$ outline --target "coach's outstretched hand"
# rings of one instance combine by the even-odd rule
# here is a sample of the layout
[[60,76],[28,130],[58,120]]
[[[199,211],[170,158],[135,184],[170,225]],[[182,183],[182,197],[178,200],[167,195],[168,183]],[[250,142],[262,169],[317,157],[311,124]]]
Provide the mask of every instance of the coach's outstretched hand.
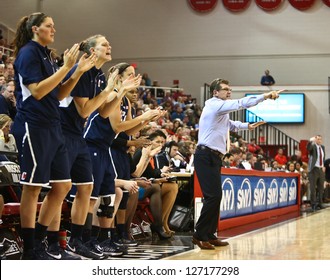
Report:
[[269,93],[264,93],[264,97],[265,101],[267,99],[271,99],[275,100],[275,99],[279,98],[279,94],[285,90],[283,89],[284,90],[273,91],[267,92]]
[[252,130],[256,128],[261,125],[265,124],[267,122],[265,121],[261,121],[251,124],[248,125],[249,130]]

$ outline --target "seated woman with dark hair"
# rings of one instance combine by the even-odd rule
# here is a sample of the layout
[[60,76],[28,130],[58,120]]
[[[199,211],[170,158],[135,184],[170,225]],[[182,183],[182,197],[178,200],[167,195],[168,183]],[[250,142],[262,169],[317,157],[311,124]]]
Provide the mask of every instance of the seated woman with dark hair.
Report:
[[179,154],[177,155],[183,157],[186,162],[189,163],[192,161],[192,158],[195,152],[196,146],[194,142],[192,141],[180,141],[179,143],[178,141]]
[[151,158],[161,150],[161,147],[157,147],[153,149],[151,145],[141,148],[141,156],[139,162],[136,164],[133,160],[133,156],[135,152],[135,147],[130,145],[129,149],[129,153],[131,157],[131,171],[132,179],[136,181],[139,187],[139,191],[138,196],[130,195],[128,200],[126,212],[126,228],[129,229],[133,219],[137,206],[139,200],[143,200],[146,198],[150,198],[150,208],[154,221],[151,227],[152,231],[156,233],[161,240],[167,239],[171,237],[168,233],[164,232],[162,218],[162,192],[160,183],[154,182],[149,178],[141,177],[142,174],[145,170]]
[[[169,177],[171,170],[170,165],[166,166],[167,165],[160,166],[157,158],[156,155],[150,158],[144,171],[142,176],[148,178],[156,178],[159,183],[161,183],[162,207],[162,224],[166,233],[173,234],[168,225],[168,220],[178,192],[178,184],[175,182],[169,182],[167,178]],[[149,135],[149,139],[151,140],[151,149],[153,150],[158,148],[160,152],[166,141],[166,135],[160,130],[158,130]],[[142,155],[142,150],[138,149],[134,155],[133,160],[136,165],[139,162]]]

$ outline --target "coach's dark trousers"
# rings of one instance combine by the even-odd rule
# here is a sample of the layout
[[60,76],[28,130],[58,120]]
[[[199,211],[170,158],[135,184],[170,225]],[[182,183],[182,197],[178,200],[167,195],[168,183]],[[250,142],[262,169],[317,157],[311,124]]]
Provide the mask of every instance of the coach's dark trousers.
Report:
[[310,185],[310,198],[312,206],[316,205],[317,203],[322,204],[323,202],[324,183],[325,179],[325,174],[322,169],[318,167],[314,167],[308,174]]
[[200,216],[197,222],[194,237],[202,241],[207,241],[210,239],[214,239],[214,233],[216,232],[219,218],[220,210],[220,204],[222,196],[221,175],[221,166],[222,162],[220,157],[208,150],[201,150],[197,149],[194,158],[194,166],[198,180],[200,184],[203,195],[203,205]]

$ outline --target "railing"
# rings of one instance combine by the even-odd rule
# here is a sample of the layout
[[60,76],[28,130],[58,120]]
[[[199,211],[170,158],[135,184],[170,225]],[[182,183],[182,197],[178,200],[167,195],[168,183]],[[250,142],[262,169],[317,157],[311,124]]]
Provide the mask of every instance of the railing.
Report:
[[182,91],[183,93],[183,88],[161,87],[145,86],[140,86],[140,88],[146,89],[150,89],[150,90],[154,95],[156,99],[159,99],[165,97],[163,96],[159,96],[159,92],[161,91],[165,96],[165,92],[168,91],[173,92],[171,93],[178,91]]
[[[242,138],[248,142],[250,142],[251,138],[255,138],[258,145],[271,146],[277,146],[285,148],[286,155],[293,155],[295,151],[299,146],[299,142],[286,134],[274,126],[267,123],[261,126],[260,126],[253,130],[243,130],[239,131],[238,135],[242,136]],[[234,112],[230,113],[230,119],[236,121],[236,120],[241,121],[245,121],[245,115],[247,111],[249,115],[249,118],[254,120],[256,122],[264,120],[257,116],[249,110],[239,110]],[[204,100],[206,100],[210,97],[209,88],[209,84],[204,84]],[[266,154],[267,156],[267,151],[264,151]]]
[[[267,123],[261,126],[260,126],[253,130],[242,130],[237,134],[241,135],[244,140],[250,142],[251,138],[255,138],[258,145],[269,146],[276,146],[283,147],[287,155],[293,155],[295,151],[299,146],[299,142],[286,134],[274,126]],[[233,120],[237,120],[244,121],[245,117],[245,110],[241,110],[230,113],[230,118]],[[247,110],[251,117],[253,115],[256,122],[264,120],[256,116],[252,112]],[[267,155],[267,151],[263,151],[266,153]]]
[[0,46],[0,51],[4,52],[2,53],[7,55],[10,56],[12,55],[14,51],[12,49],[2,46]]
[[3,53],[8,55],[11,56],[13,52],[13,50],[8,47],[12,42],[14,38],[15,34],[15,31],[10,28],[9,28],[4,24],[0,22],[0,30],[2,30],[2,35],[3,39],[2,39],[5,45],[1,46],[0,45],[0,50],[4,52]]

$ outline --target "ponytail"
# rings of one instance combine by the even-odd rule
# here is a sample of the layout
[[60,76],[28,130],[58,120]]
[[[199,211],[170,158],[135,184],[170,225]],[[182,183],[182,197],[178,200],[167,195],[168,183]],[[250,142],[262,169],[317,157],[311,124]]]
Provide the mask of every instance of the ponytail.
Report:
[[125,62],[121,63],[119,63],[111,67],[108,71],[108,76],[112,74],[114,71],[118,69],[118,74],[120,75],[124,72],[125,72],[126,69],[131,66],[131,65]]
[[49,17],[42,13],[34,13],[32,14],[24,17],[20,19],[17,25],[17,28],[14,40],[13,42],[14,46],[14,57],[16,57],[20,49],[33,38],[33,34],[32,29],[33,26],[40,26],[44,19]]
[[17,29],[13,43],[14,45],[14,57],[16,57],[20,49],[30,40],[30,36],[27,31],[26,28],[26,23],[29,17],[25,16],[19,22],[17,26]]

